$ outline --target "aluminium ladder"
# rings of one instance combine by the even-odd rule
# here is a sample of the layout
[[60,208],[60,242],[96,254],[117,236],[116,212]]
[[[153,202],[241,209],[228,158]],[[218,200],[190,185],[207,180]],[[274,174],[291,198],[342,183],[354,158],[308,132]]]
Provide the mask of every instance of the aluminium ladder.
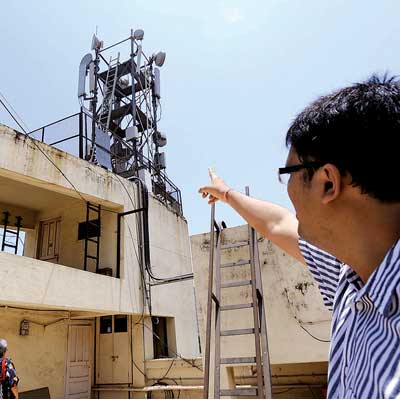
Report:
[[115,96],[116,85],[119,77],[118,71],[119,65],[119,58],[120,54],[119,53],[115,59],[110,58],[106,79],[104,86],[103,100],[100,112],[100,122],[105,126],[107,130],[109,129],[111,120],[112,106],[114,102]]
[[[111,56],[109,61],[108,68],[106,78],[103,88],[103,100],[98,113],[99,119],[98,119],[102,129],[106,132],[110,129],[111,115],[113,110],[113,106],[115,99],[115,94],[117,82],[119,78],[119,71],[118,71],[120,63],[119,61],[120,53],[118,53],[117,57],[113,60]],[[91,148],[88,159],[93,163],[98,164],[98,161],[96,155],[96,146],[97,142],[95,137],[94,142],[92,141]]]
[[[214,375],[213,379],[214,389],[211,397],[218,398],[225,396],[264,398],[272,398],[272,393],[270,367],[264,302],[258,248],[257,236],[255,230],[249,226],[249,240],[236,245],[221,246],[221,237],[225,223],[217,224],[215,220],[215,204],[212,204],[211,213],[210,245],[207,315],[205,361],[204,382],[204,398],[210,398],[210,371],[212,326],[213,302],[215,307],[214,343],[215,347],[214,364]],[[220,389],[220,379],[221,365],[256,365],[257,386],[226,389]],[[245,357],[221,358],[221,336],[235,336],[237,335],[253,335],[255,343],[255,357]],[[249,328],[221,330],[221,316],[232,310],[251,309],[253,314],[254,326]],[[251,285],[252,302],[245,304],[221,304],[221,289]],[[241,247],[249,245],[249,260],[221,264],[221,251],[225,248]],[[231,268],[238,267],[245,268],[250,265],[251,280],[230,282],[221,282],[221,268]],[[246,186],[246,195],[249,195],[249,188]],[[214,260],[215,262],[215,277],[214,274]]]

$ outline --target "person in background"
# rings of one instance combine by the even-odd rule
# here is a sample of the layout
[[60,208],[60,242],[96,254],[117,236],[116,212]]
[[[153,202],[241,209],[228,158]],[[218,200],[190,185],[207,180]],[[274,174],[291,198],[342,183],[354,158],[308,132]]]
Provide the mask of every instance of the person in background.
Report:
[[11,359],[6,357],[8,343],[5,339],[0,339],[0,366],[1,370],[0,375],[0,398],[7,399],[18,399],[18,385],[19,379],[16,374],[15,366]]
[[286,143],[289,149],[286,165],[279,169],[279,179],[287,184],[287,191],[295,209],[294,213],[278,205],[248,197],[228,186],[214,171],[210,170],[211,183],[199,189],[204,199],[208,196],[210,204],[220,200],[231,206],[255,229],[308,267],[318,285],[326,306],[333,311],[332,320],[328,378],[328,398],[400,398],[400,189],[399,166],[400,136],[400,82],[395,78],[373,76],[366,81],[347,87],[317,99],[295,118],[286,135]]

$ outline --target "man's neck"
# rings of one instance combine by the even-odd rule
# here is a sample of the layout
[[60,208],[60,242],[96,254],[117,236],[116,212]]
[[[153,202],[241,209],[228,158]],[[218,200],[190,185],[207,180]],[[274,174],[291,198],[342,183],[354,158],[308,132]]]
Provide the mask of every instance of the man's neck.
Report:
[[400,237],[400,205],[382,204],[373,201],[366,207],[358,207],[333,219],[331,243],[328,246],[327,250],[333,254],[341,261],[349,265],[360,277],[365,284],[374,271],[381,263],[387,253]]

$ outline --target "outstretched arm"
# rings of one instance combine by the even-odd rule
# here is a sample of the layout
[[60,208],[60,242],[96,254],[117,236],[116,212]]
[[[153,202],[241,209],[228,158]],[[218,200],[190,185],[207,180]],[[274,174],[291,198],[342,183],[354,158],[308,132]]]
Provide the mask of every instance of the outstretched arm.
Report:
[[306,264],[298,246],[298,235],[297,230],[298,226],[298,222],[294,214],[285,208],[272,203],[252,198],[241,193],[231,189],[211,168],[209,172],[211,180],[211,184],[198,189],[204,199],[209,195],[209,205],[219,200],[228,204],[234,209],[256,230],[283,250],[304,264]]

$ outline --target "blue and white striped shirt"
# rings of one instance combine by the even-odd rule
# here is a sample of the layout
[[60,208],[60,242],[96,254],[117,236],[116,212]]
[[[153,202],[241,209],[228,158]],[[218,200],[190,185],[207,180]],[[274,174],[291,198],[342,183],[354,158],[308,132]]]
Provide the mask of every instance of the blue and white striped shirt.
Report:
[[347,265],[342,263],[331,255],[300,239],[299,247],[320,289],[325,305],[333,311],[332,320],[328,378],[328,398],[400,398],[400,239],[396,242],[364,285],[359,276]]

